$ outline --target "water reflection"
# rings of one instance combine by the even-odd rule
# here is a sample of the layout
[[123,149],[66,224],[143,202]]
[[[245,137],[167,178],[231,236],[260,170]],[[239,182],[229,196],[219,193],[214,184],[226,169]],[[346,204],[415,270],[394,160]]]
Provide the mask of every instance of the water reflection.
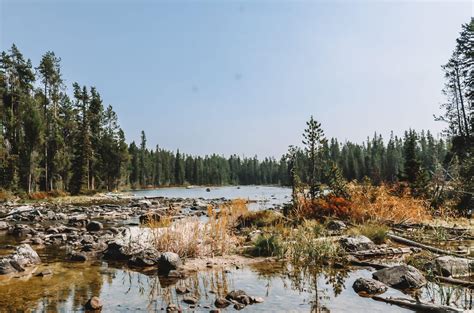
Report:
[[[0,307],[6,311],[16,311],[31,310],[51,312],[70,312],[81,311],[85,302],[92,296],[99,296],[103,303],[105,312],[117,312],[142,310],[148,312],[158,312],[163,310],[170,304],[174,304],[185,312],[208,312],[217,297],[224,296],[232,289],[242,289],[250,295],[263,297],[266,302],[254,305],[246,310],[262,312],[341,312],[349,311],[358,312],[394,312],[409,311],[365,298],[359,297],[351,288],[354,280],[360,277],[371,278],[371,271],[367,269],[347,270],[349,269],[294,267],[288,264],[276,262],[265,262],[228,270],[214,269],[194,274],[185,279],[171,280],[157,276],[155,270],[144,273],[134,272],[116,265],[100,262],[83,264],[57,262],[40,266],[37,271],[48,267],[55,273],[51,276],[41,277],[30,276],[0,280]],[[436,303],[454,303],[469,310],[473,295],[470,290],[439,285],[431,283],[421,291],[420,297],[424,300]],[[176,287],[187,288],[192,295],[199,299],[197,307],[193,308],[183,302],[183,295],[176,294]],[[408,296],[396,290],[390,289],[384,296]]]

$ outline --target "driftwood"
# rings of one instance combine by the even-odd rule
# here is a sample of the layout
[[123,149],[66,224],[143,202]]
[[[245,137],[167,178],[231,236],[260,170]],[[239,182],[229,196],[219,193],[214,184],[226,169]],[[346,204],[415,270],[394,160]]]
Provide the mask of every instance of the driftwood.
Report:
[[386,248],[381,248],[366,250],[351,252],[351,256],[352,255],[356,257],[368,257],[385,256],[389,256],[403,254],[407,254],[415,252],[419,252],[422,250],[419,248],[400,248],[388,247]]
[[463,312],[463,310],[447,306],[442,305],[438,305],[430,303],[416,301],[412,299],[404,298],[393,298],[391,297],[387,298],[379,296],[372,296],[374,300],[396,305],[402,307],[408,308],[417,311],[421,312],[452,313]]
[[474,282],[467,281],[448,277],[439,276],[435,276],[435,279],[439,281],[440,282],[448,283],[449,284],[456,285],[468,288],[470,289],[474,289]]
[[448,233],[450,234],[457,235],[469,234],[473,231],[469,228],[453,227],[449,227],[441,225],[432,225],[420,223],[412,224],[400,223],[392,225],[395,228],[401,228],[405,229],[416,228],[421,228],[442,229]]
[[27,212],[31,212],[32,211],[37,210],[39,214],[41,214],[37,208],[33,207],[19,207],[12,210],[8,213],[0,217],[0,221],[1,220],[13,215],[20,214]]
[[387,234],[387,235],[391,240],[407,245],[416,247],[433,252],[437,254],[444,255],[449,255],[456,256],[462,258],[470,259],[472,260],[474,258],[465,255],[456,253],[451,251],[441,249],[424,244],[413,241],[409,239],[391,234]]
[[351,258],[350,260],[350,264],[355,266],[372,267],[376,269],[377,270],[387,268],[391,266],[375,263],[372,262],[362,261],[356,258]]

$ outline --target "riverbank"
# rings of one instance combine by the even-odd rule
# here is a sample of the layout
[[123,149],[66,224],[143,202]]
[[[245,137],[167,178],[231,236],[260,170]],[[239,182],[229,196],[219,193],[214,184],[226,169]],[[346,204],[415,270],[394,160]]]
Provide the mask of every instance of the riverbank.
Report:
[[[469,220],[431,220],[426,223],[408,224],[357,223],[330,218],[321,220],[295,221],[282,215],[282,204],[262,210],[246,211],[247,202],[266,201],[259,199],[242,200],[193,198],[136,197],[109,194],[94,198],[72,198],[57,203],[41,202],[26,204],[7,203],[0,207],[0,252],[3,262],[0,289],[5,292],[0,301],[1,307],[20,308],[24,305],[41,308],[44,304],[52,302],[68,311],[81,310],[91,295],[100,297],[104,311],[147,308],[206,312],[219,309],[242,309],[248,305],[248,310],[289,311],[310,310],[315,308],[342,309],[339,303],[350,301],[355,307],[398,311],[397,307],[360,297],[382,293],[382,298],[387,300],[389,296],[408,299],[415,297],[439,307],[450,306],[454,309],[468,309],[470,305],[472,228]],[[34,291],[20,303],[11,290],[24,290],[28,284]],[[234,289],[242,289],[249,297],[242,297],[233,299],[229,294]],[[400,242],[398,236],[439,250],[431,251],[408,242]],[[375,272],[395,267],[387,280]],[[27,244],[34,252],[21,253],[17,248]],[[326,298],[317,296],[321,288],[327,289]],[[251,304],[251,297],[259,298],[265,302]],[[273,289],[265,291],[265,286],[271,280]],[[23,259],[17,267],[9,261]],[[150,293],[151,297],[143,297],[139,290]],[[402,280],[408,276],[418,277],[412,281]],[[58,282],[63,276],[68,283]],[[38,264],[34,251],[41,260]],[[409,293],[403,284],[409,284]],[[41,294],[40,287],[48,292]],[[78,278],[78,271],[85,274]],[[301,302],[290,302],[290,298]],[[451,272],[456,265],[456,273]]]

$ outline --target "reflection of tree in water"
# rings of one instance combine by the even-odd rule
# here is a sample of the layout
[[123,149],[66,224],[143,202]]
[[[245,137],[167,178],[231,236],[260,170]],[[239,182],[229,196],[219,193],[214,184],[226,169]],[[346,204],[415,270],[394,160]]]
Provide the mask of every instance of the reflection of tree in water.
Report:
[[450,285],[445,285],[433,282],[429,282],[424,289],[424,294],[420,295],[425,298],[429,301],[435,303],[443,305],[454,305],[465,310],[473,310],[473,295],[474,291],[471,289],[458,286]]
[[276,263],[264,263],[252,265],[252,268],[257,271],[259,279],[267,279],[267,297],[271,286],[271,280],[277,277],[281,278],[284,287],[302,292],[306,292],[314,294],[314,299],[310,302],[312,303],[311,312],[328,312],[329,310],[324,307],[323,303],[330,300],[330,290],[335,298],[345,289],[345,281],[349,275],[348,269],[337,269],[327,266],[308,266],[291,264],[280,262]]

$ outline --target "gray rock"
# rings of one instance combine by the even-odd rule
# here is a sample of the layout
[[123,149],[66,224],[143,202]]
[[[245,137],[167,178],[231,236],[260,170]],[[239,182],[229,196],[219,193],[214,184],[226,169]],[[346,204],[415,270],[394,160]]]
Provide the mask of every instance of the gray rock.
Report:
[[339,220],[330,220],[327,225],[327,229],[333,231],[341,231],[347,228],[346,224],[343,222]]
[[166,253],[162,253],[159,259],[158,265],[159,273],[164,274],[168,274],[171,270],[175,270],[179,268],[182,264],[182,262],[178,254],[171,252],[164,252]]
[[93,232],[99,231],[103,229],[103,224],[97,221],[91,221],[87,224],[86,228],[88,231]]
[[243,296],[247,296],[246,292],[242,290],[232,290],[226,295],[226,299],[229,300],[233,300],[238,301],[238,297]]
[[341,246],[347,251],[352,252],[368,250],[376,248],[376,246],[370,239],[365,236],[359,235],[355,235],[357,236],[350,236],[341,238],[340,241]]
[[412,266],[406,265],[399,265],[379,270],[373,273],[373,278],[384,283],[385,284],[394,288],[401,289],[411,289],[420,288],[426,284],[427,282],[425,278],[421,272]]
[[0,231],[7,230],[8,230],[9,226],[9,224],[8,223],[4,221],[0,221]]
[[353,287],[354,291],[358,293],[363,293],[371,295],[377,294],[381,294],[387,291],[387,286],[381,282],[378,281],[373,279],[358,278],[354,283],[352,287]]
[[440,275],[447,277],[451,276],[452,277],[463,277],[472,275],[474,272],[474,262],[468,259],[451,256],[441,256],[436,258],[434,262],[435,267],[434,270]]
[[0,259],[0,274],[5,274],[17,272],[24,271],[26,267],[42,263],[41,260],[37,253],[32,249],[30,245],[26,244],[22,244],[17,247],[15,252],[11,254]]
[[108,243],[107,249],[104,252],[104,259],[108,260],[117,261],[121,261],[128,260],[132,258],[133,254],[127,247],[115,241]]
[[157,265],[161,256],[159,252],[153,249],[147,249],[140,252],[135,255],[129,260],[129,264],[130,266],[139,267],[147,267]]

